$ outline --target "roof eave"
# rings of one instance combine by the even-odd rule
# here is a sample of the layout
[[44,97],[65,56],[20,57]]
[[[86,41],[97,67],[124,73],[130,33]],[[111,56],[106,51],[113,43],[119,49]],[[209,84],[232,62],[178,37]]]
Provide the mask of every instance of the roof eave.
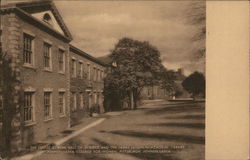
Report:
[[0,9],[0,12],[1,14],[10,12],[14,12],[22,18],[26,20],[30,23],[43,30],[47,32],[51,32],[49,33],[53,34],[59,38],[67,42],[68,42],[72,41],[72,37],[66,36],[60,33],[51,27],[41,22],[41,21],[27,13],[23,10],[19,8],[14,5],[10,6],[8,6]]
[[99,63],[97,64],[101,65],[105,67],[108,66],[108,65],[100,61],[96,58],[88,54],[76,47],[71,44],[70,45],[70,50],[74,51],[74,53],[79,54],[77,55],[83,56],[88,59],[95,62],[95,63]]

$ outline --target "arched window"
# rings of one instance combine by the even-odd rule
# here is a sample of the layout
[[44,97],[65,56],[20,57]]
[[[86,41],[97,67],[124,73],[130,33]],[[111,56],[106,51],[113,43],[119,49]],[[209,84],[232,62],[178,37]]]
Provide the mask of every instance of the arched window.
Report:
[[45,13],[43,17],[43,21],[47,23],[48,24],[53,25],[51,17],[48,13]]

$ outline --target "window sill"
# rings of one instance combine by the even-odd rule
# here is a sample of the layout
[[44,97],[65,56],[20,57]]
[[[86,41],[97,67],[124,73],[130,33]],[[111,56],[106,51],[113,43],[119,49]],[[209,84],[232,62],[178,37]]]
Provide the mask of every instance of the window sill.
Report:
[[52,69],[44,68],[43,70],[47,72],[52,72]]
[[35,70],[37,69],[33,66],[35,65],[27,64],[23,64],[23,67]]
[[24,126],[26,127],[36,125],[36,122],[31,122],[33,121],[29,122],[24,122]]
[[61,118],[65,118],[67,116],[64,114],[59,116]]
[[52,118],[48,118],[50,119],[45,119],[44,122],[52,121],[54,119]]
[[57,72],[60,74],[65,75],[65,73],[66,72],[62,71]]

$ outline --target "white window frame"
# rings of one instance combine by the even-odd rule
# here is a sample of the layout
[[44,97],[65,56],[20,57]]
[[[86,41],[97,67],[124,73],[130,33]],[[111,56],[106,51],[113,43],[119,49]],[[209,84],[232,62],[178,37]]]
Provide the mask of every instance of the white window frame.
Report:
[[73,56],[71,60],[72,65],[71,68],[73,65],[73,70],[72,77],[74,77],[74,79],[77,75],[77,68],[76,64],[77,62],[75,58]]
[[[43,64],[44,70],[48,71],[52,71],[52,53],[51,55],[52,44],[47,41],[44,41],[43,44]],[[48,49],[49,53],[49,67],[46,67],[45,65],[45,61],[44,63],[45,59],[45,57],[44,53],[45,55],[44,50],[46,48],[44,48],[47,44],[49,47],[49,51]]]
[[24,60],[24,48],[23,49],[22,51],[23,55],[22,53],[23,59],[23,65],[27,67],[34,67],[35,65],[35,57],[34,50],[35,46],[34,45],[35,35],[29,32],[25,31],[23,31],[23,42],[22,46],[23,45],[22,47],[24,47],[24,44],[25,43],[24,40],[25,35],[29,36],[31,39],[31,53],[32,51],[31,59],[31,63],[25,63]]
[[93,67],[93,81],[96,81],[96,69],[97,68]]
[[81,91],[80,96],[80,108],[83,109],[84,107],[84,95]]
[[83,62],[81,61],[77,62],[79,63],[79,74],[80,78],[83,78]]
[[72,105],[74,105],[70,107],[73,107],[71,109],[72,111],[76,111],[77,109],[77,96],[76,92],[71,92],[73,103]]
[[62,102],[63,104],[62,109],[62,113],[60,113],[60,109],[59,108],[59,112],[60,116],[65,116],[66,112],[65,103],[65,91],[60,91],[59,89],[58,98],[58,104],[60,108],[60,101],[59,102],[60,98],[60,94],[64,94],[62,96]]
[[88,80],[91,80],[91,67],[89,63],[87,64],[88,74]]
[[[60,48],[58,50],[58,69],[59,73],[65,73],[65,50]],[[63,67],[61,71],[60,69],[60,62],[59,55],[62,54],[63,56],[63,65],[62,63]]]
[[49,114],[50,112],[49,116],[46,116],[44,111],[44,119],[46,121],[52,120],[53,118],[53,101],[52,94],[53,92],[52,91],[48,89],[48,90],[45,89],[43,93],[44,93],[43,99],[44,103],[43,101],[43,106],[44,108],[43,108],[45,112],[45,94],[45,93],[49,93],[50,103],[50,111]]
[[97,93],[98,92],[94,91],[94,103],[97,104]]
[[[31,99],[32,103],[31,101],[32,108],[31,115],[31,120],[25,120],[24,118],[24,124],[27,125],[32,124],[30,123],[35,123],[35,118],[36,120],[35,115],[35,91],[31,90],[24,90],[24,95],[26,93],[30,93],[31,95]],[[24,115],[25,117],[25,114],[23,110]],[[25,102],[25,99],[24,100]]]

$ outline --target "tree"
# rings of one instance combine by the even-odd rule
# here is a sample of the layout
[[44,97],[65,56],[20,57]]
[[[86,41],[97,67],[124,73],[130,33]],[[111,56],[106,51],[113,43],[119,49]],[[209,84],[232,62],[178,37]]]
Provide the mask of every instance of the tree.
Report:
[[195,97],[200,94],[204,94],[205,96],[205,78],[203,74],[198,72],[195,72],[193,73],[185,79],[182,83],[183,88],[187,91],[192,94],[194,101],[195,99]]
[[187,22],[192,25],[196,28],[192,37],[192,41],[197,44],[193,52],[195,53],[195,57],[196,57],[199,59],[203,59],[205,56],[205,48],[206,30],[206,1],[193,1],[195,2],[190,2],[187,8]]
[[0,114],[2,114],[2,135],[3,141],[2,140],[3,146],[4,146],[2,150],[0,145],[0,148],[3,156],[9,156],[11,152],[15,152],[20,150],[19,140],[20,136],[20,104],[22,104],[20,89],[20,71],[16,66],[15,68],[13,59],[5,52],[4,54],[0,46],[0,95],[2,99],[2,110]]
[[159,83],[160,76],[159,76],[162,71],[163,67],[161,63],[160,54],[157,48],[153,46],[147,42],[143,42],[135,40],[128,38],[121,38],[115,46],[110,55],[112,59],[116,64],[116,66],[113,70],[111,74],[108,74],[105,80],[105,86],[108,91],[104,94],[108,95],[110,91],[114,93],[122,99],[129,97],[130,101],[130,108],[134,110],[137,106],[137,103],[140,97],[139,96],[142,88],[147,85],[151,85]]

